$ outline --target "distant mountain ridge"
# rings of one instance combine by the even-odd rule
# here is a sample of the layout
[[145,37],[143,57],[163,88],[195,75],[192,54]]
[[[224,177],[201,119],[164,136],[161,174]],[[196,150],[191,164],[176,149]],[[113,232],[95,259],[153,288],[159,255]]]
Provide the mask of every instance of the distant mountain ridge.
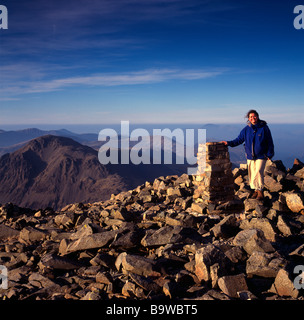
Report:
[[13,130],[8,131],[0,130],[0,151],[1,153],[1,148],[12,147],[19,144],[24,144],[31,140],[39,137],[45,135],[53,135],[57,136],[70,137],[76,141],[81,142],[91,140],[97,140],[98,136],[99,135],[91,133],[85,134],[77,134],[65,129],[55,130],[43,130],[36,128],[28,128],[26,129],[13,131]]
[[106,200],[113,194],[128,190],[159,176],[181,173],[180,166],[152,165],[102,165],[98,159],[98,152],[90,147],[81,144],[70,138],[46,135],[32,140],[19,149],[9,154],[3,155],[0,159],[0,203],[14,202],[18,205],[37,209],[50,206],[57,210],[67,204],[75,202],[90,202]]

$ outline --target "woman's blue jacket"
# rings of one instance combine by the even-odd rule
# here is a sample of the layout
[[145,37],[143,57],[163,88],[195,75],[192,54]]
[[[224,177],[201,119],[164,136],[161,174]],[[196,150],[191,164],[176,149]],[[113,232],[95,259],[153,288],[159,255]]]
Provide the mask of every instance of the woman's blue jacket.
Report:
[[272,136],[270,130],[265,121],[261,120],[254,126],[250,123],[244,128],[242,130],[237,138],[231,141],[226,141],[228,142],[228,146],[233,147],[237,146],[245,142],[245,149],[246,155],[248,160],[265,159],[269,158],[270,160],[274,155],[274,146]]

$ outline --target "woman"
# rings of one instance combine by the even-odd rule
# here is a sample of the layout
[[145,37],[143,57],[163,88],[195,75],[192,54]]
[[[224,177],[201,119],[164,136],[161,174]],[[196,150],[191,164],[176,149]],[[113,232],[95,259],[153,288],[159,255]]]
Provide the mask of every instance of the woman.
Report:
[[264,171],[267,159],[271,159],[274,155],[274,146],[272,136],[270,130],[265,121],[260,120],[258,112],[255,110],[249,110],[246,116],[248,119],[248,125],[242,130],[237,138],[231,141],[222,141],[222,143],[231,147],[235,147],[245,142],[245,147],[250,187],[255,190],[252,197],[259,200],[263,199],[264,175]]

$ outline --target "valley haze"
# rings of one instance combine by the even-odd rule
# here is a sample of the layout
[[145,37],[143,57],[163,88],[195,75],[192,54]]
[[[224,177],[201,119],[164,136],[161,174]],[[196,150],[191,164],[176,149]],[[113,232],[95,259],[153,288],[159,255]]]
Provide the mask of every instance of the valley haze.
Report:
[[[119,134],[120,132],[120,123],[114,124],[76,124],[72,125],[68,124],[43,124],[39,125],[35,124],[19,125],[1,125],[0,130],[0,155],[9,152],[11,146],[15,151],[18,147],[16,144],[47,134],[52,134],[69,137],[81,143],[89,143],[92,147],[92,142],[98,140],[98,134],[102,129],[110,128],[114,130]],[[273,159],[282,160],[286,167],[291,167],[293,163],[294,158],[298,158],[304,160],[304,124],[274,123],[266,119],[273,136],[275,148],[275,155]],[[246,126],[246,123],[226,124],[189,124],[185,123],[177,124],[167,123],[169,124],[135,124],[130,121],[130,131],[139,128],[147,130],[151,136],[154,129],[161,129],[168,128],[172,131],[177,128],[186,129],[206,129],[207,141],[212,141],[231,140],[237,137],[242,128]],[[243,146],[242,145],[229,150],[232,163],[246,162]],[[1,133],[1,129],[5,131]]]

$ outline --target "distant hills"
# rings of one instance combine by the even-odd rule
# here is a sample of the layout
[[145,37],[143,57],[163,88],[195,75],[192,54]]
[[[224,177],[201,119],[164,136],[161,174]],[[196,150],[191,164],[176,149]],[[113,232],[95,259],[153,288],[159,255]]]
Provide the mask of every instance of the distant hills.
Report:
[[69,131],[65,129],[55,130],[42,130],[35,128],[31,128],[27,129],[13,131],[0,130],[0,156],[6,153],[9,153],[18,149],[23,146],[31,140],[39,137],[45,135],[51,135],[58,136],[67,137],[71,138],[77,142],[85,144],[91,141],[97,141],[98,135],[89,133],[87,134],[77,134]]
[[102,165],[98,159],[98,152],[90,147],[81,144],[70,138],[50,135],[46,135],[32,140],[19,149],[9,154],[3,155],[0,159],[0,203],[12,202],[22,206],[37,209],[50,206],[57,210],[67,204],[75,202],[94,202],[108,199],[113,194],[131,189],[158,176],[180,173],[180,166],[150,165]]
[[[94,133],[78,134],[65,129],[55,130],[42,130],[35,128],[12,131],[0,130],[0,203],[12,202],[18,205],[35,209],[48,206],[58,209],[69,203],[102,201],[119,192],[132,189],[148,181],[152,181],[159,176],[180,175],[187,172],[188,165],[186,161],[184,165],[171,164],[147,165],[120,165],[102,165],[98,159],[98,151],[103,142],[98,141],[98,134]],[[271,125],[271,129],[275,145],[275,160],[282,160],[286,167],[290,167],[294,158],[304,159],[304,125]],[[209,124],[201,127],[207,129],[207,141],[231,140],[236,137],[244,125],[221,125]],[[246,162],[243,146],[235,148],[229,148],[230,158],[234,166]],[[152,147],[152,137],[146,139],[145,149]],[[134,148],[137,142],[130,142],[130,148]],[[118,136],[119,141],[126,138]],[[175,140],[172,145],[176,145]]]

